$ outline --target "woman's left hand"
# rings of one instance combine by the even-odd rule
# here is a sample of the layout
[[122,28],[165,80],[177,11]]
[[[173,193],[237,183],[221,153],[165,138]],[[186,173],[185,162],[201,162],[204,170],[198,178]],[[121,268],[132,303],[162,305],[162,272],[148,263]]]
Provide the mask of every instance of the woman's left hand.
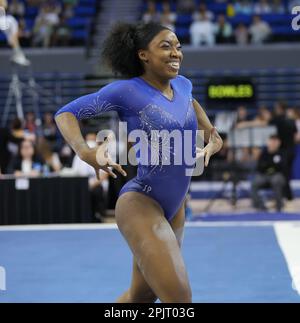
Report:
[[205,167],[207,167],[211,156],[216,153],[222,148],[223,142],[215,127],[211,130],[208,144],[202,149],[201,148],[197,148],[197,158],[204,157],[205,165]]

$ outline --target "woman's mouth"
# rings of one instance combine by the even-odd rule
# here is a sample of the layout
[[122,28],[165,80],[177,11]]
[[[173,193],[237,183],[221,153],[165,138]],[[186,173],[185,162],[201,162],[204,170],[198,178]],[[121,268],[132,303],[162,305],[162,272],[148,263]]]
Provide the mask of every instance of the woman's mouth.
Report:
[[166,63],[169,65],[167,66],[169,66],[174,70],[178,71],[180,66],[180,65],[179,61],[174,61]]

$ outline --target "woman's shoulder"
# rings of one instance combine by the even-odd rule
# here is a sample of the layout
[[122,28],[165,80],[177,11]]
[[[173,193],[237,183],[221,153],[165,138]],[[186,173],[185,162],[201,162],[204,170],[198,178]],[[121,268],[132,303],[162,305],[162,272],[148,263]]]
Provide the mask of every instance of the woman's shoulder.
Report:
[[186,77],[182,75],[177,75],[177,76],[174,80],[178,85],[185,88],[190,91],[192,90],[192,84],[190,80]]
[[111,82],[100,89],[99,91],[103,91],[105,90],[110,92],[111,91],[115,93],[128,93],[128,91],[131,91],[136,85],[134,79],[123,79],[121,80],[116,80]]

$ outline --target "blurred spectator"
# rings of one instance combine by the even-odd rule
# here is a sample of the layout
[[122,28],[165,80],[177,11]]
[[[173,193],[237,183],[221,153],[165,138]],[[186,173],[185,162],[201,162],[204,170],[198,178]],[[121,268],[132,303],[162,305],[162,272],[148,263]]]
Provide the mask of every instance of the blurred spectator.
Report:
[[22,138],[18,138],[13,135],[9,129],[5,128],[0,128],[0,174],[6,174],[8,170],[8,168],[11,158],[11,153],[9,150],[9,143],[14,143],[17,145],[23,140]]
[[295,123],[296,125],[297,131],[295,141],[298,144],[300,144],[300,108],[294,108]]
[[70,168],[72,167],[72,163],[74,156],[74,154],[71,148],[68,144],[64,143],[61,147],[58,152],[59,156],[59,161],[60,159],[63,168]]
[[237,0],[235,4],[234,5],[235,14],[240,14],[251,15],[253,12],[253,7],[250,1],[246,0]]
[[142,19],[143,22],[146,23],[152,22],[159,23],[160,21],[160,14],[156,9],[156,5],[154,1],[153,0],[149,0],[147,3],[147,11],[143,14]]
[[78,0],[62,0],[63,4],[69,4],[73,6],[76,6],[78,4]]
[[54,121],[53,114],[50,112],[46,112],[43,116],[42,132],[43,136],[48,142],[50,144],[51,150],[53,150],[57,139],[58,134],[58,130],[55,122]]
[[218,20],[215,26],[216,40],[216,42],[221,44],[224,43],[231,43],[233,40],[233,34],[231,25],[226,20],[225,16],[223,15],[219,15],[218,18]]
[[190,27],[191,44],[194,46],[199,46],[204,44],[207,45],[211,46],[215,44],[215,28],[214,24],[210,21],[210,19],[205,16],[203,17],[202,15],[202,17],[192,23]]
[[63,17],[67,19],[72,18],[74,15],[74,5],[71,3],[66,3],[63,8],[62,16],[61,18]]
[[242,105],[238,107],[237,110],[235,125],[237,126],[239,124],[243,122],[246,122],[250,120],[250,118],[248,114],[247,108],[244,106]]
[[62,10],[62,8],[61,4],[59,0],[47,0],[46,3],[47,7],[48,6],[50,10],[50,12],[56,13],[58,16],[61,12]]
[[55,26],[59,23],[58,8],[55,4],[51,4],[46,3],[46,4],[42,6],[38,15],[35,20],[35,23],[33,29],[33,45],[38,46],[49,47],[52,34]]
[[162,12],[160,18],[160,23],[164,26],[168,28],[173,31],[175,31],[175,22],[177,17],[176,13],[170,11],[170,4],[167,2],[163,2]]
[[44,175],[46,175],[51,172],[58,172],[62,169],[62,165],[59,159],[58,154],[53,152],[49,143],[45,138],[41,137],[39,137],[37,142],[37,149],[39,156],[41,156],[44,162],[43,171]]
[[71,38],[71,30],[68,24],[67,25],[67,20],[65,16],[61,16],[60,19],[59,24],[56,26],[55,27],[53,31],[51,43],[52,46],[69,46]]
[[286,157],[287,162],[284,171],[285,176],[286,180],[286,187],[285,192],[286,196],[289,200],[293,200],[293,196],[291,188],[289,184],[289,180],[290,180],[293,163],[295,156],[295,138],[297,131],[296,125],[294,120],[287,118],[286,112],[287,110],[287,106],[285,102],[277,102],[274,107],[274,116],[272,120],[271,124],[275,125],[277,129],[277,133],[281,141],[281,148],[284,152]]
[[273,0],[271,6],[272,13],[277,14],[284,14],[286,12],[285,9],[285,8],[281,0]]
[[269,139],[267,143],[267,147],[262,153],[258,161],[257,168],[257,172],[255,177],[252,183],[252,201],[254,207],[260,210],[268,210],[259,194],[259,190],[263,188],[267,188],[271,187],[275,195],[276,206],[276,210],[280,212],[283,206],[283,192],[285,184],[285,180],[284,171],[286,161],[284,152],[280,150],[281,141],[277,135],[272,135]]
[[[107,195],[109,183],[109,176],[105,171],[100,170],[100,180],[97,179],[94,168],[89,165],[83,161],[76,155],[75,156],[72,165],[72,169],[76,175],[81,176],[85,176],[89,177],[89,188],[90,192],[92,209],[94,217],[93,220],[97,219],[101,221],[106,214],[107,202]],[[94,148],[97,146],[96,139],[96,134],[92,133],[87,133],[85,137],[87,144],[90,148]]]
[[235,126],[240,129],[250,127],[258,127],[265,126],[269,125],[272,119],[272,115],[270,111],[267,107],[263,106],[259,107],[257,116],[252,120],[245,121],[241,121]]
[[176,4],[177,12],[181,14],[191,14],[194,10],[195,8],[195,4],[194,0],[178,0]]
[[40,157],[36,154],[35,148],[33,143],[29,140],[23,140],[20,145],[19,152],[18,156],[13,160],[11,168],[14,173],[15,176],[26,176],[35,177],[41,175],[42,171],[43,164]]
[[35,134],[30,133],[26,130],[24,129],[24,125],[22,121],[20,119],[16,118],[12,121],[11,126],[11,135],[18,140],[10,141],[8,144],[8,149],[12,157],[17,155],[19,149],[19,145],[18,145],[22,140],[27,139],[25,140],[30,140],[34,143],[36,141],[36,137]]
[[26,113],[25,118],[25,126],[24,124],[25,130],[26,130],[31,133],[36,133],[37,127],[36,117],[34,112],[30,111]]
[[193,21],[197,21],[202,20],[200,21],[207,20],[212,21],[214,19],[214,15],[211,11],[207,10],[206,4],[202,3],[200,3],[197,11],[194,12],[192,16],[193,20]]
[[245,45],[249,43],[249,35],[248,28],[243,23],[239,23],[234,32],[235,38],[236,43],[239,45]]
[[18,19],[23,17],[25,12],[25,8],[24,3],[18,0],[11,0],[8,7],[8,12],[15,17],[18,18]]
[[253,15],[253,20],[252,24],[249,29],[249,33],[251,37],[251,43],[254,44],[260,44],[264,43],[268,41],[271,35],[271,29],[268,23],[264,21],[260,18],[260,16],[255,15],[254,17]]
[[231,17],[235,16],[235,9],[234,5],[230,0],[228,4],[227,3],[226,12],[226,16],[229,18],[233,18]]
[[27,47],[30,46],[31,42],[31,38],[32,36],[30,28],[28,28],[26,24],[26,20],[23,18],[19,20],[19,39],[21,46]]
[[269,5],[268,0],[259,0],[254,6],[254,13],[258,15],[268,14],[272,12],[270,4]]

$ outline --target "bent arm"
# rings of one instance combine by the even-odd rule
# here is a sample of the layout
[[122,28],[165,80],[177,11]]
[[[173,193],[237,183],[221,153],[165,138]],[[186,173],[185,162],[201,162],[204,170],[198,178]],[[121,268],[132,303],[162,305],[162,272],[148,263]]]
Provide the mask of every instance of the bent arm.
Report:
[[193,105],[196,115],[198,123],[198,129],[200,130],[204,130],[204,139],[205,143],[208,143],[209,142],[210,134],[213,128],[214,128],[209,119],[206,113],[199,103],[194,99],[193,100]]
[[84,139],[81,132],[78,120],[77,119],[73,113],[69,112],[64,112],[62,113],[57,115],[55,118],[56,123],[61,133],[66,141],[72,148],[77,155],[82,159],[85,152],[89,150],[89,148]]

